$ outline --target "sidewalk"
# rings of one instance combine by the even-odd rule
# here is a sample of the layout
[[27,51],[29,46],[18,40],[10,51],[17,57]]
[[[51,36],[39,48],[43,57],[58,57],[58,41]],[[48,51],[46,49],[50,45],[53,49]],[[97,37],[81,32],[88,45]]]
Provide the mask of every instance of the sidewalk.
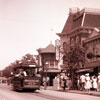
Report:
[[[46,90],[42,89],[44,88],[42,87],[39,92],[49,98],[50,97],[55,98],[57,100],[100,100],[100,95],[99,91],[97,95],[97,92],[95,95],[94,91],[92,95],[92,91],[90,94],[85,92],[72,90],[64,90],[66,91],[60,90],[53,90],[53,87],[47,87],[47,89]],[[54,100],[53,98],[52,100]]]
[[52,86],[48,86],[47,89],[48,90],[52,90],[62,92],[74,93],[77,94],[77,93],[80,94],[91,95],[96,96],[100,96],[100,92],[92,91],[88,91],[90,92],[86,91],[74,90],[70,90],[66,89],[66,90],[61,89],[57,90],[54,90]]

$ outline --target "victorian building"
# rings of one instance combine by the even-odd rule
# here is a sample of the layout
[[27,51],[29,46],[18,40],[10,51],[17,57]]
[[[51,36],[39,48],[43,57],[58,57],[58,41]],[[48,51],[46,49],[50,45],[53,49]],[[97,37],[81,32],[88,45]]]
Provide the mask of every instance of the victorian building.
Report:
[[[99,41],[98,43],[97,40],[100,41],[96,38],[99,38],[99,33],[98,31],[100,26],[100,9],[91,9],[85,8],[82,10],[81,10],[77,8],[73,9],[70,9],[69,11],[69,15],[64,27],[61,33],[57,33],[57,35],[59,35],[61,42],[61,48],[63,48],[63,54],[62,52],[63,56],[62,58],[63,62],[62,65],[64,65],[64,52],[68,52],[67,51],[69,47],[69,46],[77,44],[83,46],[83,42],[85,47],[89,46],[87,47],[89,48],[93,48],[91,49],[95,48],[94,45],[95,43],[95,47],[97,45],[99,45]],[[82,72],[87,71],[85,72],[89,71],[86,69],[90,66],[92,65],[93,66],[92,64],[97,65],[95,66],[100,66],[96,63],[99,61],[95,61],[95,62],[92,60],[95,59],[95,60],[100,58],[98,58],[94,58],[90,60],[92,61],[91,64],[91,65],[90,64],[90,62],[85,64],[84,68],[80,68],[83,66],[79,66],[77,73],[78,72]],[[94,51],[95,53],[99,52],[99,51],[98,47],[96,50],[98,51]],[[96,34],[97,36],[95,36]],[[97,34],[98,32],[98,35]],[[97,42],[94,42],[95,41]]]
[[60,69],[58,67],[58,61],[56,59],[56,49],[54,45],[53,44],[49,44],[46,48],[40,48],[36,51],[38,51],[38,61],[40,62],[38,62],[40,66],[41,66],[43,71],[42,76],[42,77],[47,79],[48,81],[49,79],[49,84],[47,85],[53,85],[53,78],[54,80],[55,76],[57,76],[57,75],[60,71]]
[[[86,39],[83,41],[83,45],[85,49],[86,47],[86,59],[85,68],[87,68],[90,72],[91,70],[91,74],[93,75],[97,75],[100,71],[100,32],[99,28],[94,28],[94,29],[89,36],[90,37]],[[88,54],[92,54],[94,56],[90,58],[87,57]]]

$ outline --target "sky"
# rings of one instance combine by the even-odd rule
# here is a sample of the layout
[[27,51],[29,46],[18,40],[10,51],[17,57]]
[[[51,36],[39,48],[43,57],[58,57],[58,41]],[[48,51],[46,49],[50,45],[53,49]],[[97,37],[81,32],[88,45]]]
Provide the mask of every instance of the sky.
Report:
[[79,9],[88,8],[99,8],[100,10],[100,0],[0,0],[0,69],[3,69],[10,64],[17,60],[21,59],[21,57],[28,53],[33,54],[38,54],[37,51],[38,48],[44,48],[52,42],[54,44],[55,44],[55,40],[60,38],[55,34],[57,33],[61,33],[67,19],[69,12],[69,8],[71,8],[78,7]]

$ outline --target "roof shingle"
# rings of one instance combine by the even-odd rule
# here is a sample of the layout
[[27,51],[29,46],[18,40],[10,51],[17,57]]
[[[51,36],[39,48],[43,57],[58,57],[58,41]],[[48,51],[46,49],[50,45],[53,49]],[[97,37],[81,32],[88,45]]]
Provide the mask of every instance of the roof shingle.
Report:
[[49,44],[46,48],[42,49],[40,53],[55,53],[55,46],[53,44]]

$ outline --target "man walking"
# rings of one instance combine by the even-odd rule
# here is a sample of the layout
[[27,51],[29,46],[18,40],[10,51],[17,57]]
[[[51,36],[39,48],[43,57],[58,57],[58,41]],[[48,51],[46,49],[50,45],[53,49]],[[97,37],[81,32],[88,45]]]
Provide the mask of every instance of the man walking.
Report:
[[80,89],[83,90],[85,89],[85,77],[86,79],[85,75],[81,75],[80,78],[80,85],[81,85]]

